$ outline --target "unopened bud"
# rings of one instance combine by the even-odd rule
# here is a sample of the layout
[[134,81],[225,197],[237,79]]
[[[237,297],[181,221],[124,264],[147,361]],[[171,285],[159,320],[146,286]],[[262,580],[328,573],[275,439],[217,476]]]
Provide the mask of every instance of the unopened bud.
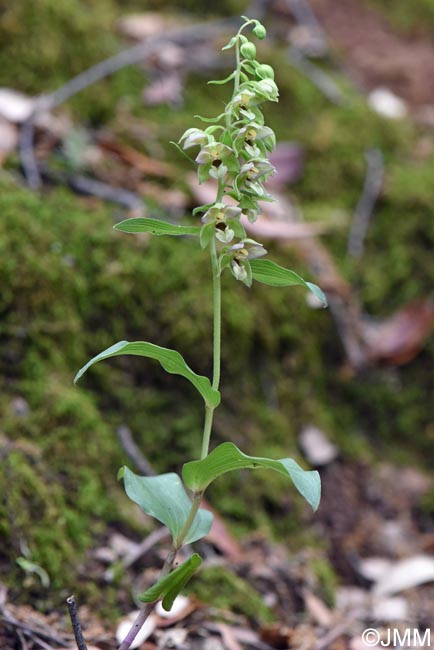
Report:
[[266,36],[266,30],[264,26],[260,23],[258,22],[254,28],[253,31],[254,35],[260,40],[263,40]]
[[256,67],[256,72],[257,76],[261,79],[269,78],[270,79],[274,79],[274,71],[272,67],[270,65],[266,64],[262,64]]
[[240,50],[241,54],[247,59],[250,60],[254,60],[256,56],[256,47],[253,43],[249,42],[242,44]]

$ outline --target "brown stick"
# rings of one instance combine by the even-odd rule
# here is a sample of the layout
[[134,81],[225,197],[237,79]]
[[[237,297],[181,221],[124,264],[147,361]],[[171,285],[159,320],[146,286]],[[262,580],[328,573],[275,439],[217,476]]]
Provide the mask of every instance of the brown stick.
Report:
[[206,41],[233,25],[238,24],[239,20],[229,19],[224,19],[214,23],[201,23],[168,32],[163,35],[151,37],[147,40],[139,43],[95,65],[71,79],[57,90],[49,94],[43,95],[39,98],[32,113],[22,126],[19,145],[21,162],[24,174],[30,187],[37,190],[41,184],[41,179],[33,148],[34,130],[34,123],[37,116],[40,112],[53,110],[75,95],[101,80],[130,65],[140,63],[171,41],[183,45],[195,42]]
[[359,259],[363,254],[365,241],[372,215],[377,201],[382,191],[384,171],[383,156],[380,149],[370,149],[365,152],[365,157],[367,165],[366,174],[363,190],[358,203],[356,207],[348,239],[347,252],[353,257]]
[[75,598],[72,594],[66,601],[68,608],[73,630],[76,643],[78,650],[88,650],[82,631],[82,630],[78,616],[77,607]]

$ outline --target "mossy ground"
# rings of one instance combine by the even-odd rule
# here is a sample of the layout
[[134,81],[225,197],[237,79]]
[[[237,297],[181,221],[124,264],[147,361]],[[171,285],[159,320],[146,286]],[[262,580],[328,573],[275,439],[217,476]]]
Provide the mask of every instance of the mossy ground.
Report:
[[[110,523],[134,526],[132,510],[115,479],[117,468],[125,462],[114,432],[122,422],[130,427],[151,463],[160,471],[176,468],[197,451],[202,423],[202,401],[179,378],[165,376],[154,363],[127,358],[96,366],[77,388],[71,384],[76,370],[91,356],[120,339],[144,339],[179,350],[197,372],[209,373],[211,312],[208,265],[192,241],[134,238],[111,230],[119,209],[75,197],[63,189],[37,195],[20,188],[6,175],[1,179],[0,260],[0,309],[1,433],[8,439],[0,476],[1,577],[17,588],[23,573],[14,562],[27,546],[32,560],[49,573],[53,595],[72,585],[81,556]],[[420,356],[403,369],[381,369],[350,382],[338,373],[343,353],[328,312],[308,310],[301,289],[282,291],[256,286],[250,291],[226,277],[224,295],[222,407],[216,418],[216,442],[230,437],[247,452],[272,456],[297,455],[296,436],[301,426],[312,421],[338,442],[344,453],[374,457],[373,446],[382,454],[432,461],[434,429],[432,418],[434,341],[430,340]],[[267,50],[268,59],[277,66],[282,98],[268,114],[280,140],[293,139],[303,144],[306,154],[304,175],[292,190],[307,214],[323,220],[340,211],[348,223],[326,239],[344,275],[353,281],[369,313],[385,316],[411,298],[427,296],[433,285],[434,207],[432,203],[433,154],[418,156],[418,143],[428,136],[409,122],[390,123],[368,111],[362,99],[350,91],[347,107],[331,106],[309,82],[286,64],[282,52]],[[8,5],[2,25],[1,83],[32,92],[47,91],[121,46],[112,28],[121,10],[143,8],[143,4],[94,1],[87,10],[79,0],[59,4],[44,0],[32,14],[34,3]],[[183,110],[145,109],[139,99],[144,80],[141,70],[130,68],[77,97],[72,104],[77,122],[100,124],[114,117],[119,100],[126,101],[132,114],[150,125],[162,146],[192,125],[191,114],[215,115],[226,90],[206,87],[202,79],[190,78]],[[300,531],[304,517],[302,504],[281,478],[258,472],[226,476],[210,490],[210,499],[240,534],[257,527],[299,545],[310,535]],[[386,162],[386,188],[375,212],[362,265],[355,265],[344,255],[347,227],[364,180],[364,150],[380,145]],[[294,256],[269,248],[275,259],[308,275]],[[17,408],[17,397],[25,400],[29,410]],[[45,597],[35,578],[31,588]]]

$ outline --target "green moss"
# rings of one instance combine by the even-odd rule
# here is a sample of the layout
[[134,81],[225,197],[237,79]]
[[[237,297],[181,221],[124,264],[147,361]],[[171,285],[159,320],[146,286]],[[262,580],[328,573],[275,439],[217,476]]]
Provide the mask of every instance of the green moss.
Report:
[[[8,471],[0,475],[0,522],[3,544],[1,560],[2,580],[16,585],[21,573],[14,560],[22,554],[22,540],[28,544],[32,560],[47,570],[56,589],[70,586],[85,551],[109,523],[143,531],[115,478],[117,467],[126,462],[116,440],[116,427],[127,423],[149,460],[161,471],[177,468],[197,453],[202,425],[202,402],[190,385],[163,373],[156,363],[123,357],[94,367],[75,389],[71,383],[76,370],[100,350],[121,339],[143,339],[178,349],[197,372],[210,374],[211,303],[208,288],[209,266],[193,241],[125,236],[112,230],[116,209],[73,197],[66,190],[34,195],[0,178],[0,284],[0,395],[1,431],[11,445],[5,460]],[[382,369],[351,381],[337,371],[344,358],[329,312],[308,310],[302,289],[281,290],[255,285],[250,291],[228,278],[224,279],[222,407],[215,416],[215,443],[231,438],[248,454],[298,457],[296,438],[302,426],[312,421],[334,439],[345,454],[373,458],[372,445],[384,455],[419,456],[432,463],[433,435],[432,414],[434,345],[431,338],[421,355],[405,368]],[[293,190],[309,217],[332,221],[337,210],[348,220],[325,240],[344,276],[352,281],[369,313],[385,316],[411,298],[427,296],[433,285],[434,208],[432,204],[433,158],[415,162],[413,151],[419,131],[409,123],[387,121],[367,110],[362,99],[348,89],[350,101],[346,107],[330,106],[311,83],[285,64],[282,51],[267,51],[268,59],[279,71],[282,99],[268,116],[281,140],[298,140],[305,150],[305,171]],[[27,1],[6,8],[0,34],[3,46],[0,61],[6,86],[22,78],[22,89],[34,92],[50,89],[121,46],[111,30],[120,11],[140,6],[106,2],[103,13],[97,0],[84,12],[82,2],[73,0],[59,7],[45,0],[38,4],[38,18]],[[276,474],[247,472],[225,476],[213,486],[208,496],[238,534],[258,528],[290,543],[293,549],[314,541],[304,525],[306,510],[292,485]],[[175,163],[180,156],[166,144],[191,124],[191,114],[213,115],[227,93],[226,88],[208,88],[202,79],[192,77],[187,85],[185,106],[180,110],[141,107],[142,71],[131,67],[79,97],[74,105],[80,120],[99,123],[115,114],[117,100],[126,97],[131,114],[144,118]],[[364,150],[379,145],[385,153],[385,190],[375,210],[362,265],[355,264],[345,256],[346,234],[365,176]],[[268,247],[272,257],[312,278],[293,253]],[[99,586],[87,581],[88,599],[100,599]],[[18,414],[13,401],[18,397],[28,402],[28,413]],[[322,576],[324,592],[331,599],[331,578]]]
[[333,568],[330,563],[325,557],[317,556],[310,561],[310,566],[318,582],[318,584],[322,597],[327,605],[332,608],[335,606],[335,593],[339,583],[338,578]]
[[[240,15],[247,3],[240,0],[224,0],[216,5],[205,5],[197,0],[165,2],[163,7],[160,0],[92,0],[88,2],[81,0],[65,0],[59,3],[54,0],[38,0],[37,4],[31,0],[24,0],[14,3],[0,0],[0,41],[2,45],[0,56],[0,86],[8,86],[31,94],[48,93],[54,91],[74,76],[132,44],[122,39],[117,29],[117,21],[126,14],[156,10],[165,12],[190,11],[197,15]],[[129,67],[98,83],[72,99],[70,105],[74,113],[82,122],[89,121],[97,126],[115,115],[118,102],[122,101],[123,106],[141,107],[141,92],[145,82],[143,71],[136,67]]]
[[228,569],[219,566],[202,569],[189,586],[188,591],[204,602],[219,610],[223,610],[221,614],[224,618],[224,612],[229,611],[241,614],[257,625],[272,622],[275,618],[271,610],[265,605],[260,594],[254,590],[251,585]]

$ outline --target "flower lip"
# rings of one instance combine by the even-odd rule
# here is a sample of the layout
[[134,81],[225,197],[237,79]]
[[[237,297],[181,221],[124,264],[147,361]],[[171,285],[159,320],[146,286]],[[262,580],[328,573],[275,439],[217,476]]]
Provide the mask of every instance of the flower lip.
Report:
[[196,162],[199,164],[211,164],[217,167],[219,163],[227,157],[233,154],[233,150],[228,146],[218,142],[214,142],[204,146],[201,150],[196,158]]
[[241,262],[247,259],[249,260],[257,258],[267,254],[267,250],[263,246],[263,245],[256,241],[251,239],[245,239],[245,240],[234,245],[229,248],[228,253],[234,253],[233,257],[235,261]]
[[225,223],[227,219],[235,218],[240,216],[242,209],[236,206],[231,206],[221,202],[217,203],[207,210],[207,212],[202,216],[201,221],[206,224],[209,223]]
[[276,169],[268,160],[264,159],[255,159],[248,162],[241,166],[240,173],[241,177],[245,176],[248,180],[257,180],[266,175],[270,175],[275,173]]

